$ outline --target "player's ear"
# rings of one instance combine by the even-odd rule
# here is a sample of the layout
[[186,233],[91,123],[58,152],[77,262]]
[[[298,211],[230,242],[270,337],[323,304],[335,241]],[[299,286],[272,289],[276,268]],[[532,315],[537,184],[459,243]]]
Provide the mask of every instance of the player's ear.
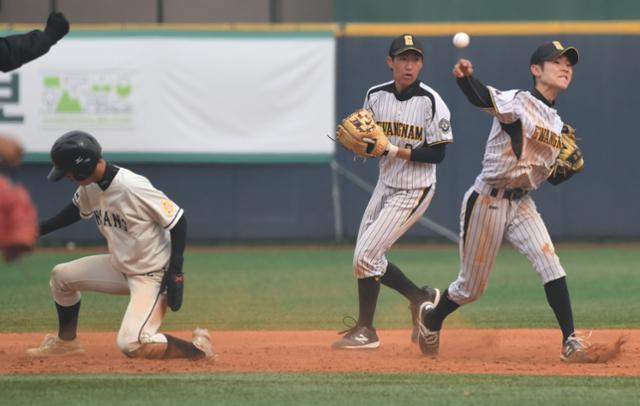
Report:
[[390,70],[393,71],[393,60],[391,56],[387,56],[386,58],[386,62]]
[[542,72],[542,68],[540,65],[536,64],[532,64],[530,67],[530,69],[532,76],[536,77],[536,78],[541,76]]

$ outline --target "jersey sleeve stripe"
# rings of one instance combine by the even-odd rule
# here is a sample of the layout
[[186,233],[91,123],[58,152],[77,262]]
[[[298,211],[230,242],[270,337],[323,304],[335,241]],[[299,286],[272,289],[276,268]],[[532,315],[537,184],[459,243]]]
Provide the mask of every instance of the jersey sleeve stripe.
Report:
[[172,220],[168,225],[163,228],[170,231],[175,225],[182,215],[184,211],[181,207],[180,209],[176,214]]
[[486,108],[480,109],[484,111],[485,111],[489,113],[499,113],[496,103],[494,99],[494,95],[492,91],[491,92],[491,87],[487,87],[489,88],[489,93],[493,107],[492,109],[490,108]]
[[78,208],[81,218],[85,219],[90,218],[93,214],[93,212],[84,212],[80,210],[80,205],[78,201],[74,195],[74,198],[72,199],[72,203]]
[[444,140],[436,141],[432,143],[428,143],[427,145],[429,146],[433,146],[441,144],[450,144],[454,142],[454,140],[450,139],[448,140]]

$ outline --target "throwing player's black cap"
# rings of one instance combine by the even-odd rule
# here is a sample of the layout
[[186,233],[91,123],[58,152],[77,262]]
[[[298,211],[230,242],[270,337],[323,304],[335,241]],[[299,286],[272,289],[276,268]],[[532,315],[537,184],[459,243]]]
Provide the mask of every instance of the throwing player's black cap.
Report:
[[50,181],[55,182],[60,180],[68,173],[72,173],[76,180],[83,180],[89,178],[93,173],[102,154],[102,148],[96,139],[91,135],[82,131],[70,131],[58,138],[52,147],[51,152],[51,159],[54,165],[46,178]]
[[393,57],[407,51],[414,51],[418,53],[423,56],[424,53],[422,45],[412,34],[403,34],[393,40],[390,46],[389,51],[389,56]]
[[573,66],[576,65],[579,59],[579,55],[577,50],[575,47],[571,46],[565,48],[558,40],[540,45],[532,54],[530,60],[530,65],[536,64],[540,65],[547,61],[555,59],[562,55],[566,55]]

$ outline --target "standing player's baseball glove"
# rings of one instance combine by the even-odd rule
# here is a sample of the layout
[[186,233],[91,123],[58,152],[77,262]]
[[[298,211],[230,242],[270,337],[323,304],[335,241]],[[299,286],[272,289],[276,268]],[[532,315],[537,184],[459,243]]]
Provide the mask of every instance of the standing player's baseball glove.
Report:
[[34,206],[26,189],[19,185],[14,185],[4,177],[0,176],[0,248],[6,261],[10,261],[33,249],[38,236],[37,214]]
[[384,131],[376,122],[371,112],[365,109],[360,109],[345,117],[337,127],[336,135],[337,141],[347,149],[357,155],[363,157],[379,157],[385,153],[389,145],[389,141]]
[[579,172],[583,169],[584,164],[584,160],[582,152],[576,143],[575,131],[574,128],[569,125],[565,124],[562,130],[562,146],[559,154],[556,160],[553,171],[554,174],[566,175]]

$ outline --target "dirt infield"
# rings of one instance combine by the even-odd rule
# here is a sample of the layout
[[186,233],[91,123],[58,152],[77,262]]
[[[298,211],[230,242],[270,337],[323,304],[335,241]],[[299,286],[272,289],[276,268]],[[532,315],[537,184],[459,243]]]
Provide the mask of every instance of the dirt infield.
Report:
[[[40,343],[43,333],[0,333],[0,374],[38,374],[56,372],[78,373],[83,372],[238,372],[332,372],[349,371],[372,372],[414,372],[551,375],[640,376],[640,330],[594,330],[590,342],[610,347],[622,335],[628,339],[619,354],[605,362],[594,364],[566,364],[559,360],[560,338],[558,330],[504,329],[450,329],[443,331],[440,355],[436,358],[422,356],[418,348],[410,342],[408,330],[378,330],[382,345],[378,350],[347,351],[330,349],[331,342],[338,338],[335,331],[213,331],[212,336],[218,357],[216,362],[195,362],[183,360],[159,361],[128,359],[119,352],[115,343],[116,333],[81,332],[80,338],[86,351],[86,355],[62,358],[34,359],[25,356],[25,350]],[[189,332],[172,332],[177,336],[189,338]]]

